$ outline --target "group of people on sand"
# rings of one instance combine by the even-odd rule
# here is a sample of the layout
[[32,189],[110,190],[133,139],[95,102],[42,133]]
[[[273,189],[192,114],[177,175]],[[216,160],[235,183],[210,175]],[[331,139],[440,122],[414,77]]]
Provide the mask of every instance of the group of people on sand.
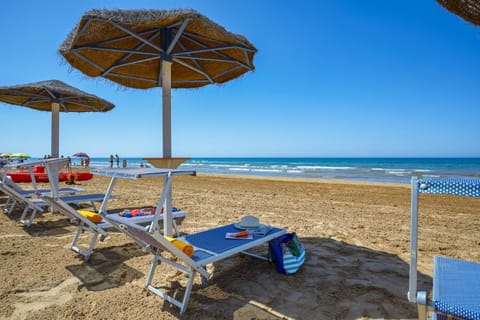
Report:
[[[116,155],[115,153],[115,157],[112,153],[110,156],[110,168],[113,168],[114,164],[114,160],[115,160],[117,169],[118,168],[120,168],[120,158],[117,153]],[[122,162],[122,167],[125,168],[127,167],[127,161],[124,159]]]

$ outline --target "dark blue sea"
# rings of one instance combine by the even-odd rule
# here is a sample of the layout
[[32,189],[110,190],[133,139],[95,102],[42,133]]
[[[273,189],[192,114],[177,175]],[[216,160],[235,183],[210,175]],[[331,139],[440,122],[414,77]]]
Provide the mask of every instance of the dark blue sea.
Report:
[[[412,176],[423,177],[442,177],[451,176],[480,177],[480,158],[194,158],[182,164],[180,168],[195,170],[200,173],[263,176],[307,178],[316,179],[331,179],[380,182],[409,183]],[[139,167],[147,163],[140,158],[121,158],[120,163],[125,159],[128,167]],[[109,158],[91,158],[91,167],[102,167],[109,166]],[[78,163],[80,159],[71,159]]]

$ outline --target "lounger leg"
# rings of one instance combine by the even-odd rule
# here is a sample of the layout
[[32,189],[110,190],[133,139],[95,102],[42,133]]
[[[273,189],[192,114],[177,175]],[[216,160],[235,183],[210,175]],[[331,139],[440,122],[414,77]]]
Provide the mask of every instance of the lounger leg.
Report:
[[89,246],[88,250],[85,252],[84,259],[86,261],[88,261],[90,257],[93,252],[94,247],[97,240],[98,234],[98,232],[94,231],[93,234],[92,239]]
[[[16,205],[16,200],[12,198],[10,198],[7,200],[7,204],[5,206],[5,210],[8,215],[10,215],[13,211]],[[10,200],[10,204],[9,202]],[[8,204],[8,208],[7,206]]]
[[91,204],[94,212],[98,212],[94,201],[91,201]]
[[93,235],[88,248],[87,251],[81,250],[77,245],[77,243],[82,232],[83,232],[83,228],[84,228],[82,224],[80,224],[77,229],[74,239],[72,242],[71,249],[75,252],[83,256],[84,257],[84,261],[88,261],[93,251],[93,249],[97,240],[98,235],[98,231],[92,231]]
[[417,305],[418,315],[418,319],[421,320],[426,320],[427,318],[427,314],[428,310],[426,305],[418,304]]
[[157,251],[153,258],[150,270],[147,276],[147,281],[146,283],[147,289],[150,285],[151,287],[151,282],[153,278],[154,273],[158,263],[158,257],[157,259],[158,253],[158,249]]
[[[83,227],[80,223],[77,228],[77,230],[71,245],[72,250],[76,252],[78,252],[77,242],[83,230]],[[77,248],[77,250],[73,249],[76,248]]]
[[29,227],[32,225],[34,217],[35,217],[37,211],[36,209],[32,209],[32,213],[28,222],[26,226]]
[[176,263],[168,260],[163,260],[167,263],[177,267],[181,271],[187,273],[189,278],[186,286],[184,296],[182,301],[177,300],[171,296],[164,292],[154,287],[151,283],[158,263],[162,261],[162,257],[159,255],[159,251],[157,251],[154,257],[149,273],[147,277],[147,289],[153,293],[161,297],[165,300],[175,305],[180,308],[180,314],[182,314],[186,311],[191,293],[196,272],[194,269],[188,269],[183,266]]
[[183,314],[186,310],[188,306],[188,303],[190,295],[192,290],[194,278],[195,278],[196,272],[195,270],[191,269],[189,273],[189,278],[187,284],[186,289],[183,300],[182,305],[180,309],[180,314]]
[[[28,205],[24,210],[21,217],[20,218],[20,222],[26,227],[30,227],[32,224],[37,210],[34,208],[30,208]],[[33,210],[32,211],[30,218],[27,222],[26,220],[26,217],[28,213],[29,209]]]
[[175,231],[176,238],[177,237],[179,237],[180,236],[179,231],[179,230],[175,221],[175,219],[172,219],[172,224]]

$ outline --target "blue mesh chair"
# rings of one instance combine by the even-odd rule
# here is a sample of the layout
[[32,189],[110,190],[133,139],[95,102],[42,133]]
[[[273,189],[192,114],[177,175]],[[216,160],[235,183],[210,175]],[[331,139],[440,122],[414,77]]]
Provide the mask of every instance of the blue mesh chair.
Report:
[[480,179],[468,178],[432,178],[422,179],[412,178],[411,185],[411,237],[410,260],[409,289],[408,300],[426,308],[419,307],[419,318],[423,319],[432,313],[432,319],[463,319],[480,320],[480,263],[471,262],[438,256],[434,256],[433,292],[430,300],[426,291],[417,291],[417,257],[418,213],[418,194],[422,193],[429,194],[442,194],[475,197],[480,197]]

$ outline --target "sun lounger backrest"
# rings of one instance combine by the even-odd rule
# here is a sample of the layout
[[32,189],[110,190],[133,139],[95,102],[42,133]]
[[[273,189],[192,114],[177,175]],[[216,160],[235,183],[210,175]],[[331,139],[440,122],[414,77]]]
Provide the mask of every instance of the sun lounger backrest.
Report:
[[43,212],[43,210],[38,204],[34,203],[34,201],[27,198],[22,195],[12,188],[0,181],[0,190],[5,193],[9,196],[12,197],[18,201],[25,203],[30,207],[41,212]]
[[199,265],[183,252],[176,247],[171,243],[157,231],[150,233],[144,230],[131,226],[124,224],[120,224],[113,220],[106,218],[106,220],[119,230],[123,232],[132,238],[139,243],[143,243],[153,248],[163,251],[168,251],[183,261],[192,268],[207,278],[209,277],[209,273],[201,266]]
[[8,176],[6,176],[4,180],[1,180],[5,183],[4,184],[17,191],[22,191],[23,189]]
[[80,214],[73,208],[65,202],[59,198],[54,198],[47,195],[40,195],[40,197],[52,207],[52,211],[55,211],[63,214],[68,217],[72,219],[77,219],[90,228],[102,234],[106,236],[107,232],[97,225],[84,216]]

